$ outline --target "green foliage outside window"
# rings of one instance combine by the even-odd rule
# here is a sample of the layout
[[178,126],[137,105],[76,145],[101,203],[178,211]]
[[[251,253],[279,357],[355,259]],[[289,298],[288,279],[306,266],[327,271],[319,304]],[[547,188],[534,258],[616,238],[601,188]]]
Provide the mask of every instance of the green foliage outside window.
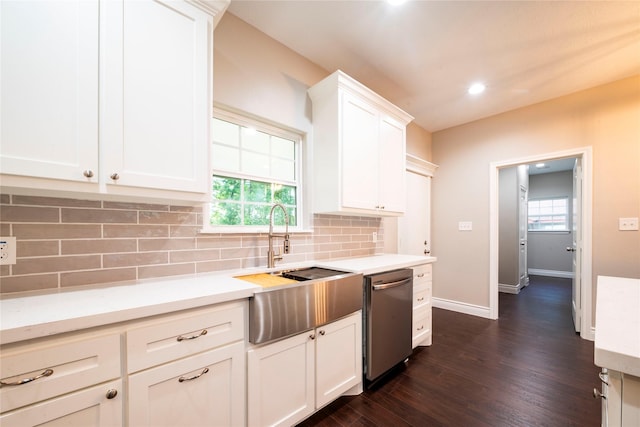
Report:
[[[221,176],[213,176],[212,193],[213,200],[211,204],[210,217],[210,223],[214,226],[260,226],[269,225],[269,213],[274,203],[280,203],[284,205],[287,211],[290,226],[297,225],[297,207],[296,187],[247,179]],[[284,217],[281,210],[274,210],[274,225],[284,225]]]

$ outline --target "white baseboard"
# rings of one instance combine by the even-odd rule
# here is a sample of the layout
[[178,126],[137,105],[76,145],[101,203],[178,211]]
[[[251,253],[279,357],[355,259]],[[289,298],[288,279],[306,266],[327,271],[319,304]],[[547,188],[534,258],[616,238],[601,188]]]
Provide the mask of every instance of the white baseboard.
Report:
[[507,293],[512,294],[519,294],[519,293],[522,288],[523,287],[519,284],[515,285],[507,284],[503,284],[499,283],[498,288],[499,286],[499,292]]
[[462,313],[490,319],[490,311],[489,307],[485,307],[461,302],[443,299],[432,297],[433,307],[434,307]]
[[554,270],[536,269],[532,269],[528,269],[528,275],[532,275],[563,278],[573,278],[573,271],[558,271]]

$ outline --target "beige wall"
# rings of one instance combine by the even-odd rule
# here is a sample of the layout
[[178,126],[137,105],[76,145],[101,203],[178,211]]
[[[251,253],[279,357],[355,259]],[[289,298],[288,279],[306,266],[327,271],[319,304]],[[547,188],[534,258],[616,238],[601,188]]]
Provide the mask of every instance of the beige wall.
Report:
[[[484,307],[489,307],[489,163],[589,146],[593,148],[593,291],[597,274],[640,278],[640,232],[618,232],[618,217],[640,217],[640,75],[532,106],[434,133],[432,150],[433,162],[440,166],[433,182],[433,207],[432,228],[433,254],[439,258],[434,273],[434,296]],[[463,220],[473,221],[473,232],[457,232],[457,222]]]
[[[214,35],[214,103],[230,107],[309,134],[312,128],[311,117],[311,102],[307,94],[307,89],[336,70],[325,70],[236,17],[230,13],[226,13],[216,28]],[[407,152],[425,160],[431,160],[431,134],[412,122],[407,128]],[[369,84],[370,89],[383,95],[391,90],[390,86],[378,87]],[[384,79],[372,79],[372,76],[363,76],[383,85]],[[363,84],[368,85],[368,81],[360,80]],[[358,79],[358,74],[351,77]],[[343,70],[348,74],[350,70]]]

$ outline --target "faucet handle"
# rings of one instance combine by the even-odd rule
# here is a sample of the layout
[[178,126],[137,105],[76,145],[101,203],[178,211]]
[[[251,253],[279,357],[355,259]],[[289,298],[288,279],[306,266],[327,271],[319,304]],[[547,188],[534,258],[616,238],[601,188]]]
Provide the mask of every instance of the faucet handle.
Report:
[[290,247],[289,234],[285,234],[283,244],[283,250],[284,254],[289,254],[290,252]]

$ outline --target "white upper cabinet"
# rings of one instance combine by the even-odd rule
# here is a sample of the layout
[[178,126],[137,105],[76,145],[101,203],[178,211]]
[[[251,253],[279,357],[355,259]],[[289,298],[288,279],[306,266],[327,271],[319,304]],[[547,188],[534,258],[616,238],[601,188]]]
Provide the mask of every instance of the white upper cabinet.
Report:
[[360,215],[393,216],[402,215],[405,209],[405,174],[406,126],[413,118],[341,71],[337,71],[308,90],[313,103],[313,151],[314,173],[313,195],[314,211],[320,213],[334,213]]
[[2,142],[0,150],[3,186],[18,189],[27,188],[188,200],[204,200],[208,191],[209,177],[209,124],[212,113],[212,76],[213,28],[216,21],[216,8],[222,12],[229,2],[200,2],[156,0],[60,1],[53,0],[38,2],[0,2],[2,54]]
[[98,171],[98,105],[99,5],[96,1],[60,1],[54,2],[0,1],[1,82],[0,149],[0,173],[65,180],[86,181],[83,171]]
[[171,1],[110,1],[103,3],[106,19],[106,29],[101,40],[105,54],[102,66],[104,77],[100,100],[103,111],[101,137],[105,162],[104,179],[108,185],[129,186],[199,192],[206,192],[208,179],[208,130],[210,118],[210,62],[211,16],[188,3]]

